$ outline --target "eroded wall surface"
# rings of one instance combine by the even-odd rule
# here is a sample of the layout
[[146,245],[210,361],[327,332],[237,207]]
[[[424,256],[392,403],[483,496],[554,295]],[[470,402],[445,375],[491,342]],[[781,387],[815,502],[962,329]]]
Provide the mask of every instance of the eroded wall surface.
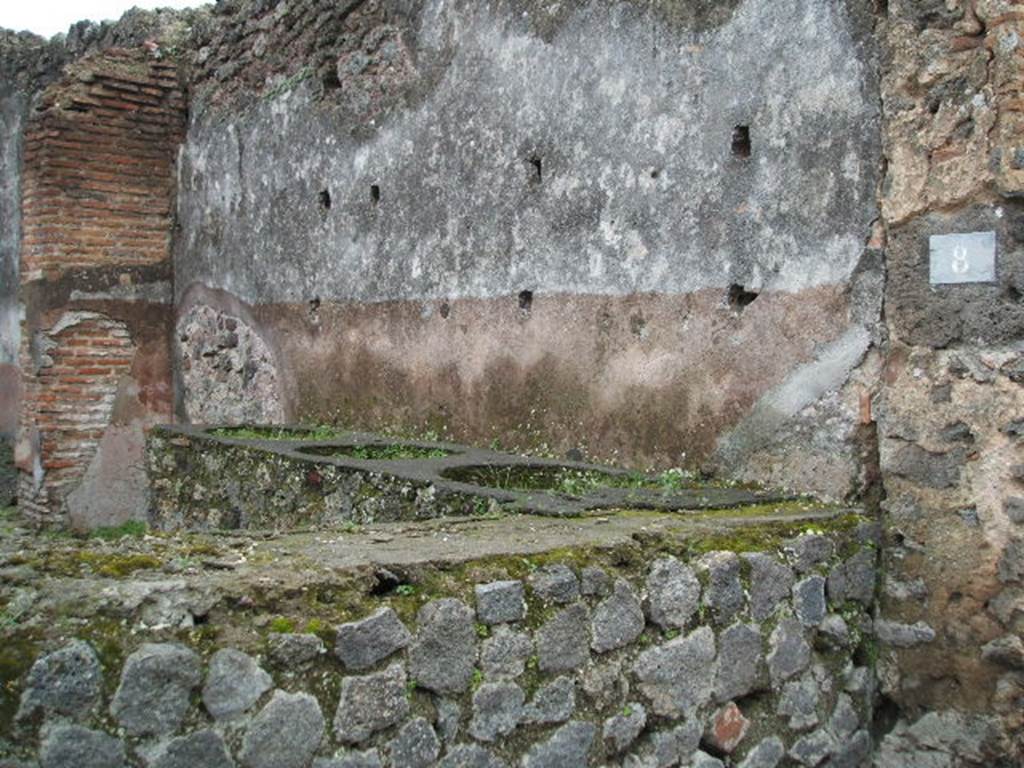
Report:
[[17,416],[21,384],[16,362],[20,335],[17,296],[18,272],[20,241],[20,160],[23,116],[25,109],[25,98],[18,93],[5,92],[0,98],[0,324],[0,505],[6,506],[15,497],[17,482],[13,459],[13,442],[17,427]]
[[[1024,669],[1024,561],[1021,430],[1024,407],[1022,340],[1024,268],[1021,151],[1021,17],[1019,4],[984,1],[975,3],[890,3],[886,33],[888,54],[883,82],[884,128],[887,174],[882,205],[888,232],[885,313],[889,334],[877,412],[887,534],[881,614],[915,630],[884,638],[879,661],[880,689],[905,718],[881,744],[878,762],[887,767],[927,760],[949,765],[1016,764],[1023,753]],[[959,285],[931,285],[929,271],[929,235],[994,230],[997,244],[996,281]]]
[[[251,328],[268,350],[256,368],[272,367],[285,418],[373,427],[395,423],[442,427],[464,440],[582,450],[637,465],[716,465],[728,471],[843,497],[863,483],[859,384],[841,387],[870,349],[881,296],[877,255],[870,247],[880,155],[871,12],[863,4],[797,1],[724,3],[711,10],[690,4],[372,2],[221,5],[216,30],[200,49],[189,134],[180,162],[175,281],[180,329],[199,305]],[[179,412],[187,414],[198,390],[186,374],[179,377]],[[225,362],[225,391],[237,391],[243,367]],[[198,355],[190,334],[178,333],[180,361]],[[202,417],[236,416],[228,404]]]

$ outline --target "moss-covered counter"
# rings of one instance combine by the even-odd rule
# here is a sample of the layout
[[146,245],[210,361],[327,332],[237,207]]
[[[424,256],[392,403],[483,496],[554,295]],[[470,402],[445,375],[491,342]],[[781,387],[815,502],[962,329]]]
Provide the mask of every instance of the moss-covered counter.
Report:
[[703,482],[677,471],[648,475],[605,466],[519,456],[450,443],[388,439],[376,435],[303,427],[198,427],[176,426],[153,429],[148,440],[148,470],[152,492],[150,523],[163,531],[251,528],[278,530],[468,515],[485,516],[503,512],[521,512],[549,516],[575,516],[594,510],[621,508],[676,510],[715,509],[797,499],[792,494]]
[[867,756],[873,701],[873,643],[870,618],[875,589],[876,526],[855,511],[793,502],[682,515],[642,509],[610,510],[569,518],[503,514],[343,527],[286,534],[237,530],[169,536],[128,529],[89,539],[33,536],[8,524],[0,544],[0,759],[41,759],[42,765],[220,766],[459,766],[688,765],[691,758],[718,759],[728,765],[818,764],[859,765]]

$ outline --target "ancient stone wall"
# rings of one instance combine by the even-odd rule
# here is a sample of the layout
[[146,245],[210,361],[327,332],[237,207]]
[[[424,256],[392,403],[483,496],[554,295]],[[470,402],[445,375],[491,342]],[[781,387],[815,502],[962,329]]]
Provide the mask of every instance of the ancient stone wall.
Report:
[[[1020,641],[1024,626],[1020,419],[1024,406],[1021,341],[1024,330],[1024,251],[1021,244],[1021,134],[1022,16],[1018,3],[890,2],[885,30],[887,52],[883,73],[883,140],[888,167],[881,206],[887,231],[885,316],[889,336],[876,405],[887,526],[882,616],[929,627],[926,633],[889,642],[879,658],[880,689],[906,718],[882,744],[880,764],[891,767],[929,758],[973,766],[1003,760],[1010,764],[1024,752],[1022,711],[1024,652]],[[994,230],[997,244],[997,280],[989,283],[933,286],[929,279],[929,235]]]
[[[874,698],[869,611],[874,598],[876,552],[868,525],[841,533],[804,533],[784,543],[784,552],[720,551],[676,556],[652,539],[648,558],[635,543],[593,553],[585,547],[531,555],[432,564],[407,575],[417,550],[375,567],[377,587],[362,595],[353,568],[322,569],[306,560],[290,561],[288,583],[268,578],[268,593],[235,586],[185,570],[185,580],[149,581],[140,574],[106,578],[103,608],[87,599],[73,609],[76,614],[99,611],[70,643],[44,628],[46,638],[0,651],[0,659],[29,665],[8,689],[19,692],[16,705],[0,708],[0,759],[38,756],[44,768],[98,766],[301,768],[510,766],[564,768],[589,765],[762,767],[782,764],[860,766],[868,756]],[[139,568],[177,560],[169,550]],[[235,563],[256,566],[258,555],[250,549]],[[222,542],[204,544],[208,557]],[[104,573],[102,555],[90,561]],[[270,622],[267,609],[283,612]]]
[[[783,483],[840,498],[865,486],[861,400],[868,387],[850,372],[866,358],[872,372],[872,327],[881,303],[880,265],[871,239],[880,162],[873,17],[866,2],[729,2],[708,13],[700,3],[570,3],[310,2],[220,4],[209,36],[198,42],[192,116],[180,167],[175,279],[179,319],[201,306],[246,321],[268,349],[286,419],[376,427],[398,423],[435,429],[475,443],[580,451],[637,465],[716,466],[737,476]],[[182,398],[216,402],[218,394],[179,374]],[[203,416],[233,418],[230,407]]]
[[[886,527],[878,664],[882,697],[874,728],[881,764],[1013,765],[1024,729],[1024,472],[1022,468],[1024,236],[1020,4],[1011,0],[650,2],[223,0],[171,43],[159,18],[138,15],[136,25],[74,29],[65,42],[0,39],[0,440],[21,408],[22,508],[40,522],[112,523],[144,512],[140,427],[173,415],[192,421],[299,421],[426,428],[468,441],[649,464],[713,468],[728,476],[883,502]],[[929,236],[978,230],[996,233],[997,279],[977,284],[933,285],[929,274]],[[189,87],[190,122],[184,127],[184,85]]]

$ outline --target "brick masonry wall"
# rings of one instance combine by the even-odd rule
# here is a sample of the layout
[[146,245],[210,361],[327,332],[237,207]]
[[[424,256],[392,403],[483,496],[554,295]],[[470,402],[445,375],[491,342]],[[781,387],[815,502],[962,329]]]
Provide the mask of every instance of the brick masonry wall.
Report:
[[120,380],[130,375],[135,348],[125,324],[96,313],[68,313],[64,315],[52,329],[36,333],[40,365],[29,375],[30,383],[25,403],[39,433],[39,455],[41,468],[46,477],[45,485],[36,497],[29,495],[25,502],[39,515],[44,515],[49,502],[59,502],[72,484],[81,478],[95,453],[111,417]]
[[21,294],[26,310],[20,356],[24,385],[17,460],[23,472],[20,497],[23,510],[39,524],[66,524],[84,527],[144,514],[143,485],[121,499],[69,498],[90,472],[103,474],[105,441],[111,442],[111,425],[122,431],[105,450],[124,458],[140,447],[142,426],[170,417],[169,369],[164,318],[169,309],[169,262],[176,151],[184,132],[185,102],[175,63],[163,60],[151,45],[111,50],[82,58],[65,68],[63,77],[40,93],[26,125],[22,201]]
[[78,64],[63,83],[46,91],[27,129],[24,159],[22,281],[57,276],[68,267],[153,264],[166,260],[170,235],[168,220],[173,195],[175,147],[182,137],[184,104],[174,64],[144,60],[145,53],[114,50],[101,57]]

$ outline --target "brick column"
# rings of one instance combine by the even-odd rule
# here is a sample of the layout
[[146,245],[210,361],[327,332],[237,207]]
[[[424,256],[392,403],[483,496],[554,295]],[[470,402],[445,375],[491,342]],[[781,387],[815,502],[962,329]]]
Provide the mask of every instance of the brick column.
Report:
[[185,104],[176,65],[143,49],[112,49],[69,65],[62,79],[42,92],[26,126],[23,166],[21,289],[25,309],[20,356],[24,382],[17,459],[21,471],[19,502],[26,515],[39,525],[89,527],[145,516],[145,490],[141,467],[141,433],[148,424],[171,419],[169,336],[172,294],[170,257],[176,152],[184,134]]

